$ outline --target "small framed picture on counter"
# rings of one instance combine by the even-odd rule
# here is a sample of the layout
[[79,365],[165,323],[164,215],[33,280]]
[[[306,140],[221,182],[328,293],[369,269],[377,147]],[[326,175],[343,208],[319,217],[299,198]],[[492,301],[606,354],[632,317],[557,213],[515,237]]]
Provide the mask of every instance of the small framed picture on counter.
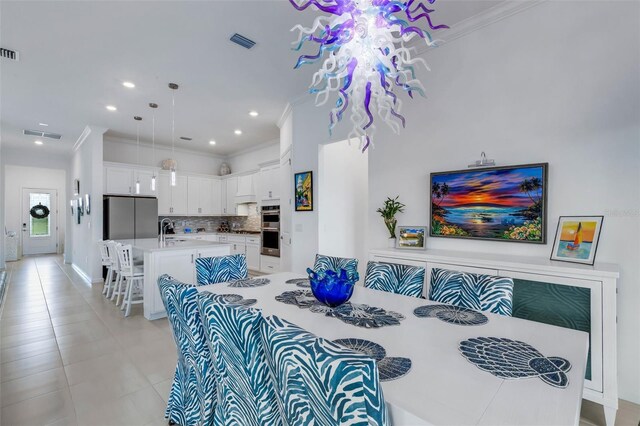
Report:
[[425,244],[426,226],[399,226],[398,238],[397,243],[397,248],[406,249],[425,249]]

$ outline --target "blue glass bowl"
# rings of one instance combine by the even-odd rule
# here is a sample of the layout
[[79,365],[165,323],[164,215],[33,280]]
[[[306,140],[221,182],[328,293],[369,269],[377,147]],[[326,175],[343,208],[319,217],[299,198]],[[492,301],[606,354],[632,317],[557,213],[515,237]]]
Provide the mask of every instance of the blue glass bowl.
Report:
[[349,277],[346,270],[342,269],[337,273],[334,271],[328,270],[324,272],[318,273],[308,268],[307,272],[309,275],[311,289],[314,296],[318,301],[331,307],[336,307],[348,301],[352,296],[355,285],[359,278],[357,271],[353,276]]

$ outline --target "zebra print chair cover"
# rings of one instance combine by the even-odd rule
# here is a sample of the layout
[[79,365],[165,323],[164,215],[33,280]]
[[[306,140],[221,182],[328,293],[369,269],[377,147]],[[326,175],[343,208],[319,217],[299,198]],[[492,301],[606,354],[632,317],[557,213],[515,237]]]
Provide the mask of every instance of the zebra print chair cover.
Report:
[[421,297],[423,292],[425,272],[425,268],[413,266],[389,263],[373,262],[369,261],[367,265],[364,287],[408,296]]
[[380,426],[388,424],[386,408],[375,360],[318,337],[282,319],[272,316],[264,319],[262,329],[262,337],[268,362],[275,381],[275,385],[287,424],[292,425],[375,425]]
[[203,285],[219,283],[248,278],[248,272],[245,254],[232,255],[216,257],[197,258],[195,262],[196,267],[197,281],[198,285]]
[[478,311],[484,311],[507,316],[511,316],[514,284],[511,278],[461,272],[435,268],[432,270],[429,294],[429,299],[435,301],[467,308]]
[[172,387],[169,396],[165,417],[181,426],[204,425],[213,425],[213,420],[216,397],[215,379],[213,375],[213,362],[200,316],[197,302],[198,294],[195,286],[178,281],[166,274],[157,279],[161,296],[172,328],[177,350],[178,359]]
[[266,360],[260,330],[263,318],[259,310],[216,303],[213,299],[201,294],[198,301],[214,361],[218,401],[216,405],[214,420],[215,425],[244,425],[281,426],[283,422],[270,372]]
[[349,278],[354,280],[354,277],[357,272],[358,260],[354,258],[345,258],[335,257],[318,254],[316,254],[313,270],[318,274],[324,274],[328,269],[339,273],[340,269],[345,269]]

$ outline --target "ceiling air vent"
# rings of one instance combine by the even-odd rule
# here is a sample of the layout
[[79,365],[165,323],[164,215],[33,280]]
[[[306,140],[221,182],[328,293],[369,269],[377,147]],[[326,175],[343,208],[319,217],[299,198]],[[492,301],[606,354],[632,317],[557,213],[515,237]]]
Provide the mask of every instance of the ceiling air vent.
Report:
[[251,49],[256,43],[253,41],[237,33],[236,33],[229,39],[233,42],[247,49]]
[[61,140],[61,136],[62,135],[53,133],[40,131],[28,130],[24,129],[23,132],[24,135],[40,137],[59,140],[60,138]]
[[17,51],[12,50],[4,48],[0,48],[0,57],[5,58],[16,61],[20,60],[19,59],[19,52]]
[[193,139],[189,137],[185,137],[183,136],[179,138],[182,140],[189,141],[190,141]]

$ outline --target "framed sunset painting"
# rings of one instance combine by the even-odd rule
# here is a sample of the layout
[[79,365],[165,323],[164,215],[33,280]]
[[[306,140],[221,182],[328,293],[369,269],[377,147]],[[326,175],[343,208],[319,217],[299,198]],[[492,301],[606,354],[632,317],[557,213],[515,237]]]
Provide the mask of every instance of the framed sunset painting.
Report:
[[561,216],[559,220],[551,256],[551,260],[555,260],[594,265],[595,257],[596,252],[603,220],[603,216]]
[[451,238],[522,242],[546,244],[547,163],[485,168],[433,173],[430,177],[431,189],[431,219],[430,236]]

